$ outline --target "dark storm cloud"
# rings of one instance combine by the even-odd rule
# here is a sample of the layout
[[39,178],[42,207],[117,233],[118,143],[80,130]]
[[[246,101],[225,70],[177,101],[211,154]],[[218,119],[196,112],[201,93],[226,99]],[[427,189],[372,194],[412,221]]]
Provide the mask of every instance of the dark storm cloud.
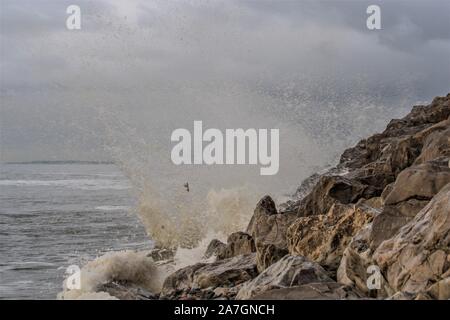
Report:
[[[89,126],[100,106],[115,106],[119,109],[133,111],[137,118],[145,118],[149,101],[159,101],[152,106],[152,118],[180,116],[180,110],[169,105],[196,103],[183,96],[186,88],[219,85],[224,91],[249,90],[262,99],[275,99],[290,112],[286,118],[321,110],[325,113],[329,104],[344,106],[359,103],[393,106],[428,100],[438,94],[446,94],[450,87],[450,1],[440,1],[179,1],[49,1],[6,0],[1,2],[1,100],[2,158],[12,160],[55,157],[90,158],[99,156],[97,129]],[[77,3],[82,8],[82,30],[73,32],[65,30],[66,6]],[[369,4],[379,4],[382,11],[382,31],[369,31],[366,27],[366,9]],[[305,118],[302,125],[307,126],[312,122],[326,126],[326,119],[317,114],[317,119]],[[384,115],[386,119],[398,114],[392,106],[392,113]]]

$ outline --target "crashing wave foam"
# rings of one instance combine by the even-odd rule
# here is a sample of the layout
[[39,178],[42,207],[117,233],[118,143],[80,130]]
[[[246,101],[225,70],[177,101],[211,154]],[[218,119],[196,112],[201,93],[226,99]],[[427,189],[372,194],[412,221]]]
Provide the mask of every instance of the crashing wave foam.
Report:
[[98,258],[89,262],[81,269],[80,276],[80,289],[69,289],[67,285],[67,278],[63,284],[63,291],[58,296],[59,299],[109,299],[114,298],[106,292],[100,290],[102,285],[115,281],[132,283],[153,292],[158,292],[162,286],[162,282],[164,278],[163,269],[157,268],[152,258],[148,256],[149,251],[138,251],[127,250],[116,252],[109,252]]
[[102,290],[102,285],[114,282],[123,282],[143,288],[153,293],[158,293],[166,276],[170,273],[178,269],[204,260],[203,256],[209,243],[213,239],[225,240],[227,234],[243,229],[248,221],[252,210],[253,198],[250,191],[245,187],[230,189],[223,189],[219,191],[211,190],[207,195],[204,207],[198,206],[194,207],[185,201],[185,206],[178,206],[178,210],[172,215],[166,210],[161,210],[160,202],[152,201],[150,196],[142,197],[138,210],[139,215],[144,224],[149,235],[158,247],[175,250],[174,259],[169,263],[155,263],[149,255],[150,251],[134,251],[130,250],[114,252],[109,252],[87,263],[81,270],[81,282],[80,289],[69,289],[65,280],[63,286],[63,291],[58,295],[58,299],[117,299],[106,292]]

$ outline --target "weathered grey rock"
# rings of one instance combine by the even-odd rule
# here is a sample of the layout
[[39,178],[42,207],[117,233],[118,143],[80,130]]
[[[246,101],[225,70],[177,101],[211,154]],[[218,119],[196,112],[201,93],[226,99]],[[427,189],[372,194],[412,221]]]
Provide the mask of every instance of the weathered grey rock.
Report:
[[372,226],[372,222],[366,225],[355,235],[350,243],[344,251],[337,273],[337,282],[346,286],[354,288],[359,292],[364,294],[366,296],[381,298],[392,295],[393,291],[388,285],[384,278],[381,279],[381,288],[376,290],[370,290],[367,285],[368,277],[373,274],[368,272],[368,268],[376,263],[372,260],[372,254],[373,252],[370,247],[370,237]]
[[211,263],[199,263],[195,265],[186,267],[179,270],[168,276],[164,282],[160,297],[164,299],[173,298],[178,298],[182,296],[189,298],[189,296],[203,297],[205,293],[197,292],[204,290],[212,294],[214,289],[218,287],[230,287],[238,285],[255,277],[257,274],[255,254],[237,256],[232,258],[221,260]]
[[429,296],[433,299],[442,300],[446,300],[450,299],[450,273],[448,276],[434,284],[429,287],[427,291],[428,296]]
[[450,259],[450,184],[448,184],[434,197],[427,206],[423,209],[392,238],[383,242],[375,251],[373,258],[381,269],[391,288],[397,291],[416,293],[426,292],[434,284],[446,279],[449,275]]
[[262,242],[258,242],[256,260],[257,258],[257,264],[258,272],[261,272],[271,265],[276,262],[289,253],[288,248],[278,246],[271,243]]
[[243,232],[235,232],[230,235],[227,240],[227,244],[221,249],[217,256],[218,259],[225,259],[244,254],[248,254],[252,253],[256,251],[255,243],[251,235]]
[[254,213],[247,227],[246,232],[252,236],[257,235],[263,234],[267,227],[265,224],[261,226],[261,223],[265,221],[269,217],[273,215],[277,215],[278,214],[275,203],[270,196],[266,195],[257,203]]
[[222,253],[225,249],[226,248],[226,244],[217,239],[213,239],[209,244],[204,254],[204,258],[207,259],[214,256],[216,257]]
[[336,270],[338,266],[344,250],[350,242],[352,238],[363,226],[372,221],[373,217],[376,212],[367,208],[359,207],[352,205],[343,205],[335,204],[326,215],[317,215],[298,218],[287,230],[288,247],[290,254],[304,256],[308,258],[332,269]]
[[424,130],[416,135],[423,143],[423,146],[420,154],[416,160],[415,160],[414,164],[419,164],[443,157],[450,158],[450,118],[440,122],[431,127]]
[[385,202],[385,206],[381,214],[375,217],[373,224],[373,230],[371,236],[371,247],[374,249],[383,241],[391,237],[403,226],[414,218],[415,216],[443,186],[450,182],[450,169],[448,166],[448,159],[442,160],[435,160],[422,164],[412,166],[402,171],[398,176],[393,186],[391,191],[386,197]]
[[355,287],[368,296],[369,292],[366,284],[368,275],[367,272],[367,267],[373,263],[371,256],[372,253],[369,244],[372,224],[370,223],[365,226],[355,235],[350,243],[344,251],[337,273],[337,282],[349,286]]
[[335,282],[321,282],[317,283],[312,283],[288,288],[276,289],[264,292],[262,294],[254,296],[251,300],[332,300],[355,299],[361,299],[362,297],[359,293],[355,292],[351,289]]
[[276,210],[275,204],[269,196],[266,196],[258,203],[251,220],[247,228],[247,233],[251,234],[255,244],[257,255],[257,261],[258,269],[260,272],[283,256],[281,253],[287,253],[286,231],[288,227],[296,218],[296,213],[287,213],[279,214]]
[[400,143],[396,142],[406,137],[414,135],[438,123],[448,119],[450,115],[450,93],[445,97],[436,97],[429,106],[415,106],[409,114],[403,118],[392,120],[388,125],[385,131],[362,140],[354,147],[345,150],[341,157],[339,166],[351,169],[358,169],[382,159],[387,166],[385,169],[394,172],[399,172],[412,164],[415,159],[419,156],[424,138],[422,135],[410,140],[404,140]]
[[448,166],[448,158],[443,161],[434,161],[412,166],[402,171],[398,176],[393,186],[392,190],[386,198],[385,205],[393,205],[410,199],[429,200],[441,190],[443,186],[450,182],[450,169]]
[[346,168],[350,172],[344,176],[353,181],[357,181],[371,187],[376,197],[389,184],[394,181],[400,172],[414,163],[419,163],[433,159],[437,156],[448,155],[445,136],[436,141],[437,137],[430,137],[438,132],[448,130],[448,120],[450,113],[450,98],[448,94],[447,97],[437,97],[429,106],[416,106],[404,119],[392,120],[383,132],[362,140],[354,147],[346,150],[342,155],[338,168]]
[[161,292],[160,297],[165,299],[176,298],[188,291],[193,287],[193,283],[194,273],[199,269],[207,265],[206,263],[199,263],[177,270],[166,278],[163,284]]
[[297,286],[313,282],[328,282],[333,280],[327,275],[325,270],[318,264],[300,256],[293,256],[287,255],[269,267],[252,280],[244,284],[236,297],[238,299],[249,299],[256,295],[269,290]]
[[415,217],[415,215],[429,202],[425,200],[412,199],[393,205],[386,205],[381,213],[374,218],[370,239],[371,247],[375,250],[381,242],[394,236],[398,230]]
[[257,274],[256,267],[255,254],[244,255],[238,256],[208,264],[197,270],[195,272],[193,276],[193,287],[203,288],[223,286],[233,286],[244,282],[254,278]]
[[314,215],[326,214],[335,203],[344,204],[350,204],[355,203],[362,198],[368,199],[378,195],[371,187],[358,181],[348,179],[342,176],[322,176],[312,190],[300,203],[298,209],[298,216],[303,217]]

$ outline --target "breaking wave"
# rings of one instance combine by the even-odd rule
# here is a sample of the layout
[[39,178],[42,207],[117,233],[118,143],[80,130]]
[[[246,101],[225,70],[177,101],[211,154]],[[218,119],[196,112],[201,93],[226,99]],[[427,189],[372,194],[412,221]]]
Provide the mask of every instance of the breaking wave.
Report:
[[68,289],[67,282],[67,278],[63,284],[63,291],[58,296],[59,299],[116,299],[106,292],[101,290],[102,285],[115,281],[124,281],[133,283],[152,292],[157,292],[161,287],[164,276],[154,263],[152,258],[148,257],[148,252],[144,251],[136,252],[137,251],[125,250],[127,251],[110,252],[94,260],[89,262],[81,269],[80,276],[80,289]]

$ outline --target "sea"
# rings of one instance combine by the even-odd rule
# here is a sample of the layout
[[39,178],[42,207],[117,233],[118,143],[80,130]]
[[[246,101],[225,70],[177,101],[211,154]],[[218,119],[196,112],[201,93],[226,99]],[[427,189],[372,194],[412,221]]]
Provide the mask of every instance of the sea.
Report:
[[110,251],[117,251],[129,249],[138,250],[151,248],[152,243],[134,210],[137,201],[130,183],[116,165],[107,163],[65,162],[44,162],[40,163],[0,163],[0,299],[55,299],[58,293],[62,291],[63,280],[67,277],[67,268],[72,265],[82,266],[87,262]]

